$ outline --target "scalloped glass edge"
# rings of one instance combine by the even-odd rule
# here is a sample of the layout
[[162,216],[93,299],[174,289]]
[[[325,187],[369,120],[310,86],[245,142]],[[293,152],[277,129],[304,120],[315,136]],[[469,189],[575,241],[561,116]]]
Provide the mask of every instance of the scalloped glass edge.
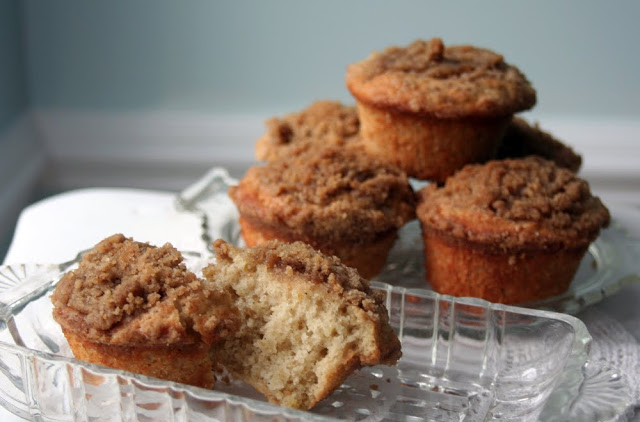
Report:
[[[589,258],[595,268],[593,274],[574,281],[565,293],[549,298],[533,302],[517,304],[516,306],[565,313],[573,315],[615,293],[627,285],[640,282],[640,271],[637,264],[640,260],[640,240],[631,236],[626,227],[616,220],[615,207],[612,211],[613,218],[610,227],[601,231],[600,236],[591,244],[583,261],[584,266]],[[239,229],[236,223],[237,211],[226,193],[229,187],[238,183],[223,167],[214,167],[195,182],[177,195],[175,205],[178,210],[197,214],[203,220],[201,237],[207,249],[211,250],[212,241],[219,237],[236,244],[242,244]],[[407,270],[405,267],[392,276],[389,270],[380,276],[378,281],[388,282],[393,278],[407,279],[407,274],[417,269]],[[419,279],[419,287],[414,279],[410,285],[399,284],[405,287],[416,287],[430,289],[427,283]],[[414,230],[417,225],[415,220],[399,232],[400,239],[410,230]],[[421,268],[422,264],[412,257],[413,262],[400,264],[399,267],[410,265]],[[397,265],[393,262],[389,262],[387,268]],[[208,207],[215,211],[209,213]],[[614,204],[618,206],[626,206],[622,204]],[[394,254],[393,248],[390,257]]]
[[[13,413],[25,419],[38,418],[45,420],[55,420],[39,408],[37,396],[46,385],[36,379],[39,372],[44,373],[54,368],[62,368],[61,372],[76,380],[76,384],[63,390],[71,397],[54,397],[55,404],[64,403],[64,411],[73,414],[74,420],[86,418],[90,411],[91,383],[96,380],[116,387],[116,393],[109,399],[121,407],[124,395],[134,401],[124,406],[149,409],[151,420],[163,420],[166,416],[176,420],[190,420],[191,406],[212,408],[216,411],[211,419],[198,413],[199,420],[251,420],[256,417],[266,417],[270,420],[300,420],[319,421],[336,420],[321,415],[280,407],[261,401],[212,390],[205,390],[104,367],[2,341],[0,341],[0,404]],[[538,399],[533,412],[541,412],[540,419],[548,421],[563,420],[579,398],[584,379],[591,338],[584,324],[576,318],[566,314],[494,304],[475,298],[455,298],[424,289],[409,289],[373,281],[372,287],[386,291],[388,308],[401,339],[411,327],[407,314],[409,308],[414,307],[417,299],[433,302],[436,308],[455,309],[478,309],[486,311],[485,325],[495,314],[534,318],[567,324],[572,329],[573,337],[559,374]],[[0,267],[0,331],[7,330],[16,339],[21,339],[12,317],[32,301],[42,298],[47,290],[52,288],[63,272],[76,263],[78,259],[59,265],[31,264]],[[621,414],[629,407],[626,403],[609,403],[611,408],[603,409],[609,414]],[[528,420],[522,412],[510,419],[507,411],[486,420]],[[437,310],[434,315],[433,331],[440,331]],[[6,393],[7,381],[11,384],[14,394]],[[498,406],[509,408],[514,405],[502,403]],[[620,390],[620,384],[608,387]],[[16,393],[25,397],[15,397]],[[137,402],[139,396],[143,402]]]

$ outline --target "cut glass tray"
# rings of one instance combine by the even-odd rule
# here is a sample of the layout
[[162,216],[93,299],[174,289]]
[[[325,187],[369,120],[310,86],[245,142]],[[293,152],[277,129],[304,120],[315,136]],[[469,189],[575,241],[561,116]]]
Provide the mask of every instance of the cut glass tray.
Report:
[[[583,323],[565,314],[493,304],[478,299],[460,299],[439,295],[426,289],[410,289],[374,282],[374,288],[386,291],[391,323],[402,342],[403,356],[395,367],[378,366],[359,370],[331,395],[308,413],[270,405],[249,386],[233,379],[217,381],[215,390],[201,389],[98,366],[75,360],[58,324],[52,318],[51,294],[62,274],[77,265],[77,260],[59,265],[15,265],[0,267],[0,404],[22,418],[49,421],[102,420],[179,421],[290,421],[362,420],[381,421],[499,421],[571,420],[573,414],[583,421],[597,421],[602,416],[620,415],[631,403],[624,378],[612,369],[599,367],[587,361],[590,337]],[[184,253],[188,267],[197,273],[214,258],[194,253]],[[593,397],[601,398],[596,412],[592,411]]]

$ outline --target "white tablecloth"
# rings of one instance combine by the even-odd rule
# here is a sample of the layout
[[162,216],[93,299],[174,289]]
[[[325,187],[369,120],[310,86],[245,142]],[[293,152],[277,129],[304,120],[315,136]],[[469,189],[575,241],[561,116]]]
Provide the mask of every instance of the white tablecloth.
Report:
[[[58,263],[67,261],[75,257],[77,252],[90,248],[102,239],[112,234],[120,232],[137,240],[159,245],[169,241],[180,250],[204,251],[205,245],[200,236],[201,230],[199,218],[195,215],[178,212],[174,206],[174,194],[167,192],[148,191],[127,189],[96,189],[79,190],[57,195],[34,204],[24,210],[19,218],[14,237],[5,259],[5,264],[28,263]],[[600,333],[599,337],[594,335],[594,352],[614,361],[625,360],[623,366],[638,357],[629,356],[634,347],[639,348],[637,341],[640,337],[640,284],[624,287],[620,292],[589,309],[587,313],[580,316],[590,328]],[[620,350],[607,339],[609,329],[599,326],[603,320],[615,328],[616,339],[627,336],[624,353],[620,356]],[[634,213],[621,217],[627,219],[626,224],[635,225],[633,230],[640,234],[640,220],[634,220]],[[18,420],[0,407],[0,421]],[[640,415],[636,414],[634,421],[640,421]],[[640,199],[637,208],[640,216]],[[635,379],[633,383],[638,384],[640,380]]]

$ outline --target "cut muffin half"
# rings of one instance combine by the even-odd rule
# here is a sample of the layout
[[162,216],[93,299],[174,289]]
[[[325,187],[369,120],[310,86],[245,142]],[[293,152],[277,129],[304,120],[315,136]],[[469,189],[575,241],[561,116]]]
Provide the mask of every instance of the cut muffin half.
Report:
[[326,397],[358,367],[381,364],[394,364],[401,355],[401,345],[389,322],[382,292],[372,290],[367,281],[359,276],[356,270],[345,266],[335,257],[326,256],[301,242],[287,243],[273,242],[247,249],[236,248],[218,239],[214,244],[217,261],[204,269],[203,274],[212,284],[231,291],[241,316],[240,330],[212,349],[215,360],[219,362],[234,376],[250,384],[265,395],[270,402],[299,409],[309,409]]

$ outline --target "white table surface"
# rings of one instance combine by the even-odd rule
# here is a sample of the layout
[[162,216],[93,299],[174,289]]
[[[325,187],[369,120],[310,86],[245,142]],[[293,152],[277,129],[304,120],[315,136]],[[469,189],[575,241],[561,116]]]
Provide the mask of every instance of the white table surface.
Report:
[[[205,246],[200,236],[200,222],[197,216],[176,211],[173,203],[175,195],[169,192],[123,189],[94,188],[73,191],[48,198],[28,207],[21,213],[12,242],[5,258],[4,264],[29,263],[60,263],[74,258],[77,252],[90,248],[105,237],[120,232],[137,240],[159,245],[169,241],[180,250],[204,251]],[[625,287],[616,294],[595,306],[621,323],[636,339],[640,340],[640,283]],[[640,198],[624,196],[623,200],[631,201],[638,213],[632,212],[621,216],[627,224],[634,225],[633,231],[640,236],[640,219],[634,218],[640,215]],[[15,421],[20,420],[0,407],[0,421]],[[610,198],[613,202],[622,199],[612,193]],[[637,411],[633,421],[640,421],[640,416]],[[606,204],[607,196],[601,194]]]

